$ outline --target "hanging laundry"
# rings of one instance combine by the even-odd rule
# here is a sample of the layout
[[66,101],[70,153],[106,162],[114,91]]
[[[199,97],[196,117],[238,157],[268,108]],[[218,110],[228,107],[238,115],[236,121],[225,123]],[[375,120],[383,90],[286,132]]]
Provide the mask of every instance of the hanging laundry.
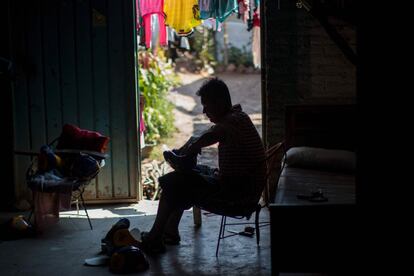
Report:
[[224,22],[226,18],[232,14],[233,12],[237,12],[238,8],[238,0],[199,0],[200,10],[200,18],[203,19],[214,18],[218,20],[218,22]]
[[238,2],[238,10],[239,18],[241,18],[242,19],[244,23],[247,23],[248,18],[249,20],[250,4],[250,0],[237,0]]
[[260,7],[258,6],[254,9],[253,18],[253,26],[260,27]]
[[143,27],[143,20],[140,9],[140,0],[136,0],[135,2],[136,16],[136,26],[137,42],[139,46],[144,46],[145,48],[145,31]]
[[181,37],[180,40],[181,38],[180,43],[180,47],[181,49],[190,50],[190,45],[189,41],[187,37]]
[[261,68],[261,58],[260,37],[260,7],[257,7],[253,15],[253,19],[252,40],[252,47],[253,63],[256,68]]
[[177,34],[181,36],[187,36],[193,33],[193,28],[201,24],[198,0],[165,0],[164,9],[165,14],[166,18],[165,23],[176,31]]
[[181,49],[190,50],[190,46],[188,38],[184,36],[178,36],[178,34],[173,29],[168,26],[167,27],[167,32],[169,45],[170,47],[179,48]]
[[215,31],[221,32],[222,27],[222,23],[221,23],[217,20],[213,18],[207,18],[209,19],[202,20],[202,25],[208,28],[209,29],[213,29]]
[[200,14],[200,18],[203,19],[215,18],[216,14],[215,13],[215,0],[199,0],[199,6]]
[[168,26],[167,27],[167,34],[168,42],[174,42],[176,41],[175,37],[176,35],[174,30]]
[[151,14],[155,14],[158,19],[158,26],[159,44],[163,46],[167,45],[166,29],[163,10],[164,4],[164,0],[139,0],[139,8],[140,14],[143,20],[143,27],[145,30],[145,44],[147,48],[151,48],[151,39],[152,35],[151,28]]
[[[159,37],[159,32],[158,30],[160,29],[158,17],[158,14],[152,14],[151,17],[151,34],[152,34],[150,42],[153,48],[157,46],[155,45],[158,45]],[[167,32],[166,35],[165,39],[167,40]]]

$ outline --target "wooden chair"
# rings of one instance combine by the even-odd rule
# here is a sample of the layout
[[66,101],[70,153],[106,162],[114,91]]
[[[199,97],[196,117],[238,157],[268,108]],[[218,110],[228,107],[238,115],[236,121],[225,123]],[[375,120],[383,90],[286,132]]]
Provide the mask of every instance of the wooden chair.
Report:
[[[237,235],[239,233],[234,233],[225,235],[225,230],[227,225],[245,225],[254,224],[256,236],[257,246],[260,242],[260,227],[271,225],[269,221],[260,222],[259,219],[261,209],[269,206],[272,191],[275,191],[275,187],[272,187],[273,183],[277,183],[277,180],[273,180],[272,176],[279,177],[281,160],[284,154],[284,142],[280,142],[266,150],[266,181],[261,193],[257,199],[253,202],[238,203],[226,206],[227,201],[216,205],[220,207],[213,208],[207,207],[203,207],[203,209],[209,212],[220,215],[222,216],[218,238],[216,252],[216,256],[217,258],[221,239]],[[202,221],[201,218],[201,208],[194,206],[193,209],[193,216],[195,225],[200,226]],[[227,218],[240,219],[244,219],[249,220],[253,214],[255,212],[255,222],[227,223]]]

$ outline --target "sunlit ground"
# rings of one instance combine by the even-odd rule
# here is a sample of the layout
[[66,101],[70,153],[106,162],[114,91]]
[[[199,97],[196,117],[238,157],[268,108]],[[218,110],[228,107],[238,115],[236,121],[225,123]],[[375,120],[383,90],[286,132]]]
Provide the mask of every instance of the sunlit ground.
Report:
[[[131,217],[144,216],[155,215],[157,211],[158,201],[143,200],[138,203],[133,204],[129,204],[103,205],[87,205],[87,209],[90,219],[112,218]],[[69,217],[86,218],[85,212],[81,205],[79,205],[79,215],[76,209],[76,204],[72,205],[72,210],[60,212],[60,218]]]

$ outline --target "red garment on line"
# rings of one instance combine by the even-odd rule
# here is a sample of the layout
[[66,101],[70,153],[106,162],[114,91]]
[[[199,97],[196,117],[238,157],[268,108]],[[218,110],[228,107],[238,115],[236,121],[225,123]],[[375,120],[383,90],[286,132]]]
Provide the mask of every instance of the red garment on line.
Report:
[[253,27],[260,27],[260,17],[258,11],[256,10],[253,15]]
[[156,14],[158,19],[159,25],[159,43],[163,46],[167,45],[167,36],[165,22],[163,9],[164,5],[164,0],[139,0],[140,6],[139,4],[139,9],[141,13],[140,15],[143,19],[143,24],[145,31],[145,43],[148,49],[151,45],[150,46],[151,39],[151,15]]

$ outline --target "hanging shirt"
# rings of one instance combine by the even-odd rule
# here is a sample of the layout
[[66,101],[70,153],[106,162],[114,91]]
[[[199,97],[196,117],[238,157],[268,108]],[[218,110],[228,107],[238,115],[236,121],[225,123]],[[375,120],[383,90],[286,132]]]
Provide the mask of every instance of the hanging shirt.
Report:
[[200,18],[203,19],[214,18],[218,20],[220,22],[224,22],[224,20],[234,12],[237,12],[238,8],[238,0],[201,0],[199,1],[200,7]]
[[164,4],[164,0],[139,0],[140,5],[139,6],[139,10],[141,14],[143,21],[143,26],[145,30],[145,44],[148,49],[151,45],[151,39],[152,35],[151,30],[151,14],[155,14],[158,19],[159,43],[164,46],[167,45],[167,41],[166,28],[164,18],[163,10]]
[[199,0],[199,6],[200,14],[200,18],[203,19],[215,18],[215,0]]
[[193,28],[201,24],[198,2],[198,0],[165,0],[164,10],[166,18],[165,23],[176,31],[178,35],[187,35],[192,33]]
[[216,19],[220,22],[224,22],[224,20],[234,12],[237,12],[238,7],[237,0],[215,0],[216,2]]

